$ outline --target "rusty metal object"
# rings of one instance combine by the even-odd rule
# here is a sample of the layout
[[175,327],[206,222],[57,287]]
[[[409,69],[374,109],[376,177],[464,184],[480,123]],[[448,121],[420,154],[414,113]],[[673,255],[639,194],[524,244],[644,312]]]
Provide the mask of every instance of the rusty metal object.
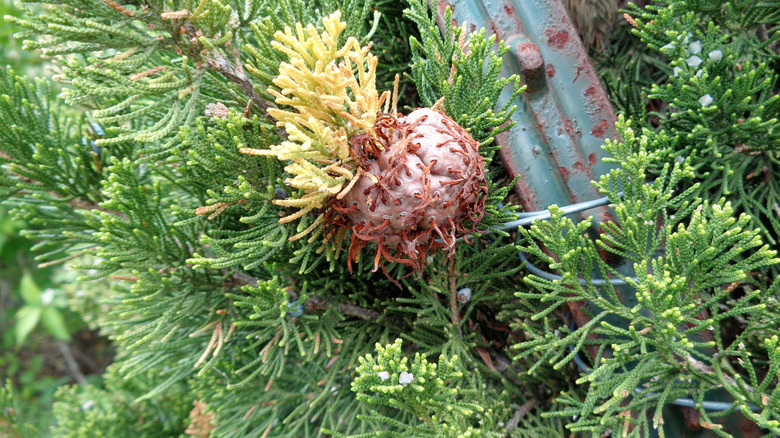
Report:
[[[607,153],[601,148],[606,138],[617,138],[615,113],[563,5],[557,0],[440,0],[437,5],[437,22],[442,29],[465,22],[471,31],[484,27],[510,48],[504,56],[502,75],[519,74],[528,89],[512,103],[518,107],[511,117],[515,125],[497,138],[502,147],[499,153],[505,167],[512,176],[519,176],[515,188],[525,211],[543,210],[554,204],[562,206],[595,199],[601,197],[590,182],[613,168],[601,160]],[[583,310],[585,302],[570,302],[569,307],[578,325],[584,325],[589,319]],[[613,219],[607,207],[599,207],[581,215],[593,215],[598,222]],[[445,10],[448,6],[453,10],[453,23],[444,23]],[[503,106],[511,96],[511,90],[504,90],[498,105]]]
[[[606,138],[619,138],[615,128],[615,113],[562,3],[548,0],[443,0],[438,3],[437,17],[441,27],[446,6],[452,7],[454,24],[466,22],[473,30],[484,27],[510,48],[505,56],[503,75],[520,74],[529,89],[514,102],[518,108],[512,117],[517,125],[499,137],[501,159],[509,171],[520,176],[516,188],[524,208],[529,211],[544,209],[553,204],[566,205],[600,197],[590,182],[612,168],[601,160],[606,154],[601,148]],[[604,209],[595,213],[603,220],[608,212]],[[508,90],[503,97],[507,100],[511,94]]]

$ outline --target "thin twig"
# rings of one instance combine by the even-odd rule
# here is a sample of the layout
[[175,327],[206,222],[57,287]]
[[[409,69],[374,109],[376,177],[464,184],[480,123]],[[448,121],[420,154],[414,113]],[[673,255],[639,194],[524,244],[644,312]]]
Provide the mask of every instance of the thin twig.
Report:
[[108,213],[117,216],[121,218],[127,218],[126,214],[118,211],[107,209],[101,206],[96,203],[89,202],[80,198],[75,198],[67,202],[68,204],[79,209],[93,211],[91,210],[95,210]]
[[80,257],[85,254],[87,250],[93,249],[97,247],[96,245],[86,249],[59,259],[39,264],[38,267],[41,268],[45,268],[66,262],[73,259]]
[[370,321],[374,321],[381,316],[380,312],[364,308],[348,303],[338,303],[337,309],[342,313],[346,315],[353,316],[366,320]]
[[89,355],[83,352],[79,348],[71,347],[70,349],[74,357],[80,362],[87,367],[88,374],[101,374],[105,371],[105,367],[98,364],[98,362]]
[[[352,316],[369,321],[375,321],[383,315],[381,312],[344,302],[332,303],[317,295],[311,295],[306,298],[305,306],[307,310],[320,311],[325,311],[333,305],[335,305],[338,311],[347,316]],[[251,276],[241,272],[234,272],[232,285],[238,286],[243,285],[251,285],[256,287],[258,283],[257,279]],[[298,296],[292,287],[288,287],[287,291],[291,298],[296,299]],[[385,320],[394,320],[390,317]]]
[[450,294],[450,305],[452,316],[452,323],[457,329],[460,337],[463,337],[461,325],[460,309],[459,309],[457,297],[457,279],[455,273],[455,258],[451,256],[449,260],[448,275]]
[[[205,60],[209,67],[219,73],[232,82],[240,87],[251,102],[263,109],[266,114],[268,109],[275,106],[260,96],[247,76],[239,59],[237,47],[234,48],[235,66],[215,48],[210,56],[205,54]],[[196,41],[203,34],[190,23],[187,23],[182,26],[187,37],[192,41]],[[269,115],[266,115],[272,120],[276,120]]]
[[[337,304],[338,311],[345,315],[357,317],[369,321],[375,321],[381,316],[380,312],[348,303],[341,302]],[[307,298],[306,305],[307,309],[324,311],[332,305],[320,296],[310,296]]]
[[236,285],[248,285],[254,287],[258,287],[259,283],[257,279],[245,273],[241,272],[234,272],[233,279]]
[[[83,210],[94,211],[92,210],[104,212],[123,218],[128,218],[125,214],[121,212],[104,208],[98,204],[81,198],[74,198],[66,201],[66,204],[79,209]],[[36,192],[25,190],[21,190],[15,194],[18,195],[33,194]],[[62,200],[61,196],[56,192],[50,191],[48,193],[59,199],[57,200]]]
[[539,404],[539,400],[533,399],[520,406],[513,404],[509,406],[516,409],[515,415],[506,423],[506,431],[509,432],[513,431],[518,425],[520,421],[528,412]]
[[511,360],[499,352],[494,350],[493,352],[496,358],[495,370],[499,373],[505,378],[511,381],[517,385],[522,386],[523,382],[516,376],[520,375],[520,371],[512,364]]
[[65,361],[71,373],[80,386],[85,387],[89,384],[88,383],[72,353],[68,344],[63,341],[59,340],[55,343],[62,354]]
[[[249,99],[256,105],[263,109],[266,114],[268,109],[274,107],[272,104],[260,96],[247,76],[242,68],[237,68],[227,59],[215,50],[212,57],[207,56],[206,59],[208,65],[232,82],[239,86]],[[269,114],[269,118],[273,119]]]

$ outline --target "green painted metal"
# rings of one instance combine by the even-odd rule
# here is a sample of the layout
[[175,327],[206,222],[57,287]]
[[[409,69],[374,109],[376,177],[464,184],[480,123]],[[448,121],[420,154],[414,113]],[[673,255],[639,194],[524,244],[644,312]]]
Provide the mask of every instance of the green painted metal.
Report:
[[[516,188],[527,211],[547,208],[551,204],[566,205],[599,197],[590,181],[609,171],[610,166],[603,163],[604,152],[601,147],[605,138],[617,138],[614,110],[561,3],[557,1],[537,0],[483,0],[479,1],[445,0],[438,3],[438,18],[442,25],[444,7],[451,6],[456,23],[467,22],[473,29],[484,27],[511,48],[505,56],[504,75],[520,73],[529,90],[514,101],[518,108],[512,117],[517,125],[498,139],[503,146],[501,156],[505,166],[520,177]],[[507,90],[503,99],[508,99],[511,93]]]

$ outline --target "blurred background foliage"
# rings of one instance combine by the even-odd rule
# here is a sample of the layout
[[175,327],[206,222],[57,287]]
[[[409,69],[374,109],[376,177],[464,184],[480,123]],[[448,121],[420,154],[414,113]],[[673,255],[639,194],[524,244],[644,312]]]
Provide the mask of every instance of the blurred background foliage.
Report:
[[[0,437],[16,437],[45,436],[55,421],[52,405],[57,388],[70,383],[98,383],[113,354],[108,341],[89,329],[76,313],[69,310],[66,300],[67,292],[76,276],[75,272],[63,267],[41,267],[34,259],[33,242],[19,234],[25,227],[25,223],[11,218],[6,208],[0,208],[0,382],[7,383],[13,390],[16,403],[13,407],[0,411]],[[46,61],[38,53],[21,50],[21,43],[12,36],[19,28],[0,18],[0,64],[31,77],[51,76],[46,71]],[[11,0],[0,0],[0,16],[21,16]],[[26,429],[19,431],[4,428],[12,414],[15,423],[25,425]],[[0,395],[0,406],[6,406],[1,399],[10,395],[6,392]]]
[[[13,37],[13,33],[19,31],[19,28],[1,19],[0,20],[0,61],[1,65],[8,65],[18,71],[24,70],[27,73],[33,75],[43,70],[44,61],[39,55],[33,52],[29,52],[22,50],[20,41],[16,41]],[[12,0],[0,0],[0,18],[7,15],[21,17],[19,10],[14,7]]]
[[[40,433],[49,429],[55,422],[52,406],[55,392],[60,386],[71,383],[99,383],[100,376],[111,359],[112,354],[109,342],[87,328],[75,312],[68,310],[66,299],[67,292],[75,278],[75,272],[65,268],[39,267],[33,258],[31,248],[34,243],[19,234],[25,223],[12,220],[4,209],[0,210],[0,379],[14,387],[20,406],[15,411],[17,424],[28,425]],[[0,436],[4,436],[3,423],[0,415]]]

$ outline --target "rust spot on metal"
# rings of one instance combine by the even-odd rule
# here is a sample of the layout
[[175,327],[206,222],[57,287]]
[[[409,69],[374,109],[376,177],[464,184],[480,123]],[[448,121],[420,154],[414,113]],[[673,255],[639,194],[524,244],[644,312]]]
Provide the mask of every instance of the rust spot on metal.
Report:
[[560,118],[561,122],[561,126],[566,133],[571,137],[573,138],[575,137],[579,138],[578,134],[575,130],[571,120],[561,115]]
[[[612,265],[619,261],[621,259],[617,255],[607,250],[603,247],[601,245],[597,245],[597,250],[600,257],[604,261],[609,264]],[[604,228],[600,227],[598,231],[599,236],[602,238],[602,242],[604,241],[603,236],[608,234]],[[611,248],[614,248],[614,246],[607,243],[606,245]],[[601,214],[598,216],[602,216]]]
[[527,74],[533,71],[541,69],[544,63],[540,50],[536,45],[530,42],[524,42],[517,45],[517,51],[520,64],[523,74]]
[[505,3],[503,8],[508,17],[514,17],[516,16],[514,8],[510,5],[506,4]]
[[541,118],[537,118],[536,123],[537,121],[538,132],[544,134],[545,136],[548,140],[549,142],[549,136],[545,133],[546,123],[545,125],[545,120]]
[[529,211],[535,211],[544,208],[538,199],[536,191],[528,185],[522,177],[517,179],[515,186],[515,189],[519,197],[520,202],[524,210]]
[[607,222],[612,222],[617,224],[617,222],[615,218],[609,210],[601,210],[598,215],[602,223]]
[[572,81],[572,83],[575,83],[579,78],[582,71],[585,67],[583,65],[579,65],[577,69],[575,77]]
[[501,33],[495,21],[491,20],[489,21],[492,33],[496,38],[496,41],[499,42],[501,41]]
[[[504,8],[505,16],[500,18],[506,19],[511,22],[511,24],[507,23],[508,27],[505,24],[505,28],[509,29],[509,33],[514,33],[512,32],[517,31],[525,37],[524,27],[520,17],[521,14],[518,14],[512,5],[512,0],[504,0]],[[506,38],[507,40],[511,38],[511,36]]]
[[743,437],[748,438],[757,437],[761,436],[760,430],[758,426],[754,423],[741,416],[737,418],[739,418],[739,425],[738,427]]
[[569,33],[565,30],[560,30],[556,32],[552,29],[548,29],[546,32],[548,39],[548,45],[554,48],[559,49],[563,49],[569,40]]
[[608,124],[606,120],[607,119],[603,119],[599,122],[593,127],[591,132],[593,136],[599,138],[603,136],[606,132],[608,128]]
[[[511,0],[478,0],[474,3],[467,0],[459,0],[456,20],[463,20],[496,33],[512,49],[506,54],[517,58],[511,65],[511,73],[520,73],[529,93],[524,96],[528,118],[515,114],[512,120],[521,121],[511,132],[521,135],[534,130],[545,148],[535,147],[508,135],[499,136],[499,143],[504,146],[499,153],[509,174],[521,175],[515,187],[521,203],[526,210],[537,210],[547,207],[552,197],[558,202],[560,198],[546,182],[548,178],[534,178],[522,173],[551,172],[550,179],[556,180],[556,190],[562,189],[570,193],[560,194],[574,202],[591,199],[599,195],[588,182],[610,167],[600,161],[600,145],[604,138],[617,138],[614,123],[616,118],[610,102],[565,10],[562,0],[531,0],[532,7],[513,7],[522,3]],[[529,157],[537,157],[552,169],[535,169],[533,163],[524,162]],[[455,3],[455,0],[439,0],[439,21],[443,15],[442,3]],[[531,147],[531,151],[513,152],[513,147]],[[588,213],[595,216],[609,208],[605,207]],[[537,88],[532,85],[536,77],[540,77]],[[557,187],[559,183],[564,183],[565,187]],[[587,322],[588,318],[583,315],[582,319]]]

